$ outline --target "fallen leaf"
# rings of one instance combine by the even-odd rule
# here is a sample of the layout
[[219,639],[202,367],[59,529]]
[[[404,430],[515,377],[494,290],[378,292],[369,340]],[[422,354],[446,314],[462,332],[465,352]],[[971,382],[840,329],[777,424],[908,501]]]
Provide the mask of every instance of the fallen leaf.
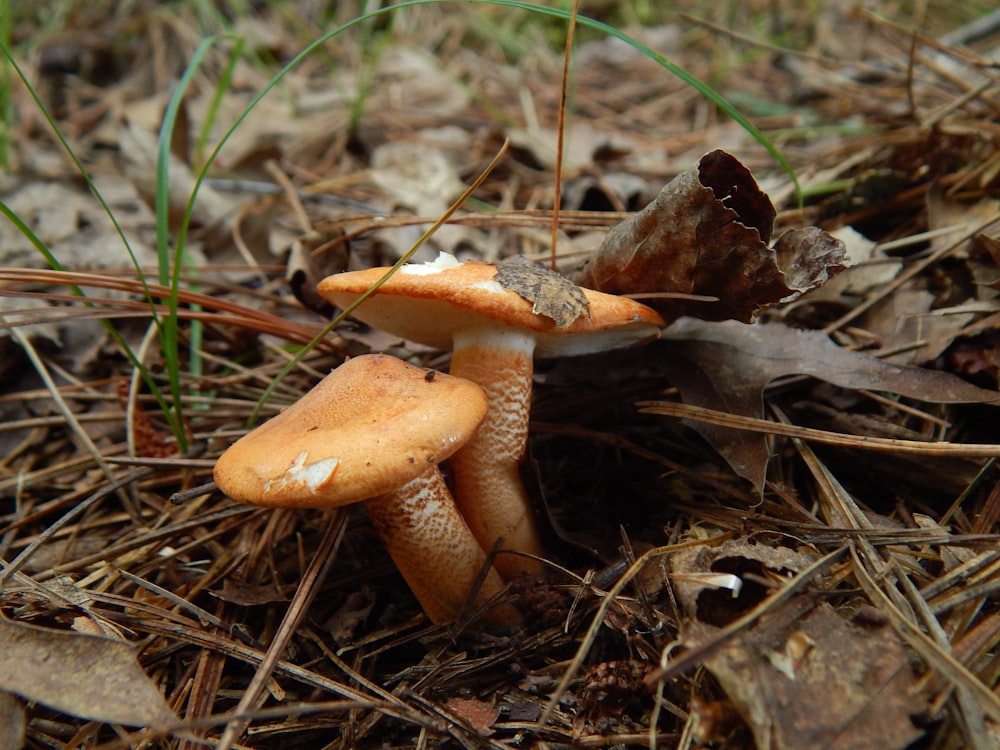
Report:
[[935,295],[928,291],[919,289],[905,288],[897,291],[874,306],[859,318],[857,325],[878,338],[880,351],[895,352],[882,357],[882,361],[903,365],[919,365],[933,361],[945,351],[975,317],[975,310],[961,312],[955,308],[934,310]]
[[[315,230],[297,238],[292,242],[286,270],[286,279],[293,294],[304,307],[325,317],[333,317],[334,307],[316,292],[317,283],[327,276],[347,270],[349,249],[348,243],[344,239],[344,230],[333,229],[326,231]],[[316,253],[317,248],[323,248],[324,252]]]
[[[704,666],[716,678],[753,733],[758,746],[779,750],[893,750],[908,746],[924,734],[910,719],[922,709],[915,678],[907,652],[896,633],[886,622],[850,622],[838,614],[829,604],[803,596],[771,611],[754,626],[729,640],[704,661]],[[710,641],[719,633],[716,628],[695,622],[685,633],[684,642],[694,647]]]
[[338,646],[343,647],[353,642],[358,631],[367,621],[376,603],[375,597],[362,592],[357,591],[349,594],[344,602],[323,624],[323,629],[331,635]]
[[221,590],[212,590],[208,592],[220,600],[246,607],[255,606],[276,602],[287,602],[287,598],[275,585],[256,585],[225,579]]
[[500,713],[500,709],[492,703],[478,700],[455,697],[444,700],[443,706],[445,710],[462,719],[478,732],[479,736],[488,736],[494,733],[493,725]]
[[18,697],[8,692],[0,691],[0,750],[18,750],[24,746],[24,740],[26,720],[24,705]]
[[582,315],[589,317],[589,303],[583,291],[567,278],[539,264],[533,263],[520,256],[513,256],[497,265],[495,280],[504,287],[513,291],[533,304],[532,312],[552,319],[559,328],[566,328]]
[[[816,561],[816,555],[810,552],[794,550],[788,547],[754,543],[742,538],[728,541],[715,547],[703,546],[692,547],[673,556],[670,560],[668,575],[677,600],[684,610],[701,623],[717,627],[723,627],[744,614],[758,604],[770,591],[760,580],[770,578],[778,580],[800,572]],[[727,588],[720,588],[707,576],[727,573],[737,576],[744,583],[737,594]]]
[[[847,389],[867,389],[892,393],[933,403],[998,403],[999,396],[994,392],[978,388],[946,372],[891,364],[863,353],[845,349],[837,345],[823,332],[795,329],[776,323],[749,325],[732,321],[708,322],[685,318],[664,329],[663,339],[668,342],[662,363],[672,384],[677,387],[686,403],[744,416],[763,418],[763,392],[768,383],[777,378],[790,375],[808,375]],[[751,481],[759,492],[763,489],[769,453],[766,435],[692,421],[691,426],[709,442],[739,475]]]
[[[86,269],[125,267],[132,262],[118,233],[119,227],[126,236],[137,263],[142,266],[155,266],[157,258],[155,249],[147,240],[154,226],[152,213],[139,197],[134,186],[124,178],[101,174],[95,181],[95,187],[112,208],[117,226],[88,192],[70,181],[26,181],[2,196],[4,203],[41,239],[52,254],[67,268]],[[15,223],[0,219],[0,266],[19,268],[47,267],[47,262]]]
[[[670,320],[686,315],[712,320],[735,319],[750,323],[762,310],[816,287],[847,266],[843,242],[814,227],[783,234],[775,248],[768,247],[776,210],[745,167],[727,152],[713,151],[701,158],[697,166],[674,178],[647,207],[610,230],[602,246],[574,278],[579,285],[614,294],[663,294],[663,298],[642,299]],[[712,302],[674,298],[669,295],[700,295],[716,298]]]
[[456,167],[440,147],[417,140],[392,141],[379,145],[371,154],[371,168],[368,174],[389,198],[396,208],[406,208],[418,215],[433,215],[443,212],[463,191],[464,187]]
[[776,262],[783,274],[792,296],[798,296],[821,286],[846,268],[846,251],[844,242],[818,227],[810,226],[787,231],[777,238],[773,248]]
[[62,712],[86,719],[133,726],[158,725],[174,721],[175,717],[157,688],[139,665],[134,648],[126,642],[103,637],[43,628],[16,622],[0,617],[0,679],[0,689],[43,704]]
[[[576,120],[566,128],[563,135],[564,147],[562,154],[563,164],[566,170],[577,171],[595,163],[599,154],[610,150],[625,154],[631,152],[634,147],[629,136],[622,133],[611,134],[605,130],[597,128],[581,120]],[[536,126],[527,128],[512,128],[505,131],[515,150],[524,153],[529,162],[546,167],[554,166],[557,158],[559,134],[556,129]]]
[[[234,212],[235,204],[231,199],[203,183],[199,185],[197,177],[188,165],[172,154],[168,157],[168,219],[172,229],[179,227],[188,208],[189,199],[197,185],[198,189],[197,199],[190,207],[190,224],[195,227],[208,227],[222,224]],[[125,123],[120,132],[120,145],[126,176],[132,180],[139,194],[151,208],[156,205],[158,144],[155,134],[131,123]]]

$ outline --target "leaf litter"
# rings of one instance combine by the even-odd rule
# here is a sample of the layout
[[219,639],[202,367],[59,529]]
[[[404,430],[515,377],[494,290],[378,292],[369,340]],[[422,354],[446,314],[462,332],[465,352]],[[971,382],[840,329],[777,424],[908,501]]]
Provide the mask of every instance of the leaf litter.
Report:
[[[808,53],[763,46],[712,17],[678,19],[640,34],[699,78],[710,79],[778,143],[806,190],[804,203],[764,150],[677,80],[617,39],[580,42],[555,263],[576,281],[642,297],[676,320],[657,344],[616,354],[538,364],[527,475],[539,509],[550,522],[551,573],[512,587],[529,620],[517,634],[484,632],[474,623],[430,629],[361,514],[354,514],[326,580],[275,669],[241,746],[368,747],[457,741],[467,747],[583,746],[878,747],[993,747],[998,736],[995,673],[998,487],[995,467],[997,366],[996,95],[985,63],[997,31],[936,43],[952,26],[928,27],[926,37],[878,16],[832,10],[814,19],[787,13],[793,37],[833,24]],[[383,48],[345,32],[290,72],[219,153],[195,208],[182,291],[183,401],[194,452],[181,456],[119,345],[85,327],[87,317],[110,319],[162,386],[164,359],[150,333],[150,306],[112,226],[53,143],[44,120],[18,87],[17,161],[2,182],[2,197],[72,273],[51,273],[17,228],[3,221],[2,325],[27,337],[4,340],[0,555],[5,564],[0,611],[32,648],[10,651],[2,707],[9,744],[137,744],[147,738],[168,748],[217,741],[263,658],[276,624],[300,597],[299,581],[328,523],[321,512],[284,513],[240,507],[204,486],[216,456],[245,430],[257,403],[296,347],[320,331],[329,316],[307,289],[326,272],[392,263],[511,136],[514,148],[426,250],[479,260],[549,261],[559,62],[537,23],[519,27],[500,7],[407,8],[407,23],[371,30],[392,42]],[[30,66],[40,94],[114,211],[150,280],[156,278],[149,175],[170,82],[201,39],[196,20],[131,10],[127,24],[83,7],[56,37],[35,41],[17,25],[15,57]],[[253,31],[220,100],[207,77],[192,86],[171,168],[173,221],[207,152],[196,136],[218,105],[208,145],[268,80],[266,60],[289,60],[325,22],[303,10],[307,25],[291,28],[269,9],[237,24]],[[435,369],[447,358],[347,320],[283,378],[262,415],[291,402],[346,357],[382,349]],[[552,316],[576,312],[565,277],[515,273],[513,284]],[[76,431],[19,345],[27,340],[55,379]],[[120,734],[107,724],[153,727],[174,715],[185,724],[157,734]],[[54,644],[62,644],[27,686],[15,675]],[[41,594],[66,577],[87,601]],[[226,67],[223,45],[208,54],[215,72]],[[99,452],[104,468],[80,443],[81,428]],[[152,287],[159,316],[170,292]],[[82,283],[91,309],[68,291]],[[122,399],[122,379],[139,384]]]

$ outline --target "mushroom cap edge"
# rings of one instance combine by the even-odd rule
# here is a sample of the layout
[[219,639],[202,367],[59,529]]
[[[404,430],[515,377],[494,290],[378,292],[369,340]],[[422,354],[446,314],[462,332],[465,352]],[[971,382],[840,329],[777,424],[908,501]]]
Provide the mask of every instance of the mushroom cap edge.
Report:
[[303,508],[337,507],[387,493],[421,475],[451,455],[470,438],[486,414],[487,400],[481,388],[470,381],[417,367],[390,356],[377,354],[354,357],[331,372],[300,400],[232,444],[218,459],[213,475],[220,489],[237,501],[272,507]]
[[[569,326],[561,329],[549,318],[533,312],[533,303],[495,281],[496,265],[475,262],[447,264],[433,263],[404,265],[380,286],[375,293],[352,312],[353,316],[369,324],[410,340],[444,350],[451,348],[455,333],[462,328],[495,327],[531,331],[536,341],[536,353],[540,356],[578,355],[623,347],[656,338],[665,322],[656,310],[626,297],[583,289],[589,303],[590,317],[581,316]],[[321,296],[342,309],[386,275],[390,268],[371,268],[325,277],[317,287]]]

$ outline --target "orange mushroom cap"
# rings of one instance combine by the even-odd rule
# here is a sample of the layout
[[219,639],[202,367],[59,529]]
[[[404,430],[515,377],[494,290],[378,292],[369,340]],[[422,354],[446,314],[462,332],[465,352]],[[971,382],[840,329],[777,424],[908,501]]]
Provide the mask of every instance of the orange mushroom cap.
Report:
[[422,369],[385,355],[365,355],[346,361],[294,404],[232,445],[218,460],[214,471],[216,483],[225,493],[242,502],[271,507],[336,507],[384,494],[404,485],[451,455],[467,441],[486,414],[487,400],[481,389],[469,381]]
[[[460,262],[443,252],[435,262],[405,265],[379,286],[376,292],[351,312],[353,316],[371,325],[413,341],[445,350],[451,348],[456,334],[475,328],[508,328],[531,333],[534,343],[534,354],[543,357],[578,355],[624,347],[657,337],[665,322],[655,310],[629,298],[583,289],[589,304],[590,316],[581,316],[568,326],[561,328],[552,319],[534,312],[532,302],[496,282],[496,265],[473,262]],[[328,276],[318,284],[319,294],[343,309],[387,274],[389,268],[372,268]]]

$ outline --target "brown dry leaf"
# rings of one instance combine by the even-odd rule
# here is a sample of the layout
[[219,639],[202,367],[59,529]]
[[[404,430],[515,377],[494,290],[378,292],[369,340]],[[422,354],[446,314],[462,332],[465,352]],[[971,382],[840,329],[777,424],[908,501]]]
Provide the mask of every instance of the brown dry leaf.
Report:
[[[314,230],[299,237],[293,241],[287,262],[286,279],[293,294],[304,307],[325,317],[332,317],[334,309],[332,305],[320,296],[316,290],[317,283],[327,276],[347,270],[348,265],[349,245],[343,238],[345,233],[340,228],[327,230]],[[325,252],[317,253],[317,248],[323,248]]]
[[17,696],[7,692],[0,691],[0,750],[18,750],[24,746],[24,740],[26,720],[26,715],[23,703]]
[[589,317],[589,304],[586,296],[580,288],[563,276],[539,264],[533,263],[520,256],[513,256],[497,265],[496,281],[504,287],[513,291],[533,304],[532,313],[543,315],[553,320],[559,328],[566,328],[582,315]]
[[[811,597],[799,597],[772,611],[756,625],[730,640],[705,661],[705,667],[713,674],[753,732],[758,746],[779,750],[891,750],[908,746],[923,734],[909,718],[923,709],[908,655],[896,632],[883,620],[848,622],[825,602],[815,603]],[[716,628],[698,623],[691,626],[685,640],[694,647],[712,640],[718,632]]]
[[[114,223],[91,195],[70,180],[24,181],[1,197],[9,209],[28,225],[65,267],[80,269],[119,267],[130,266],[130,260]],[[94,184],[113,210],[118,226],[126,236],[139,265],[156,265],[156,251],[146,240],[153,227],[153,215],[127,180],[113,175],[99,175]],[[47,267],[47,262],[16,225],[0,219],[0,265],[21,268]]]
[[[602,153],[614,152],[625,155],[633,151],[634,145],[629,135],[624,133],[610,133],[595,127],[583,121],[574,121],[564,131],[564,149],[562,156],[564,168],[571,172],[582,170],[598,161],[598,155]],[[514,147],[525,152],[537,163],[546,167],[554,167],[557,157],[558,131],[554,128],[540,127],[536,125],[525,129],[516,128],[508,129],[506,133]]]
[[941,186],[929,189],[926,196],[928,229],[932,232],[945,232],[931,240],[931,249],[936,250],[951,243],[974,227],[986,225],[991,220],[996,221],[1000,216],[1000,201],[992,197],[984,197],[975,201],[955,200]]
[[[734,414],[759,418],[763,417],[763,390],[775,378],[791,375],[808,375],[844,388],[884,391],[933,403],[998,403],[998,394],[974,386],[946,372],[891,364],[865,354],[841,348],[820,331],[798,330],[779,324],[748,325],[731,321],[715,323],[684,318],[664,330],[663,338],[669,342],[668,355],[663,360],[669,379],[679,390],[684,402]],[[752,482],[759,492],[763,489],[769,452],[766,435],[701,423],[692,423],[692,427],[708,440],[738,474]]]
[[682,173],[665,186],[653,202],[611,230],[597,254],[590,259],[574,280],[583,286],[615,294],[649,293],[707,295],[718,299],[712,302],[665,298],[644,300],[669,320],[686,315],[712,320],[735,319],[750,323],[761,310],[813,288],[846,267],[843,243],[815,227],[784,234],[774,249],[768,247],[776,210],[745,167],[730,154],[717,150],[703,156],[696,167]]
[[456,697],[450,697],[443,702],[444,709],[450,713],[463,719],[482,736],[488,736],[494,733],[493,725],[500,714],[500,709],[492,703],[479,700]]
[[[796,550],[787,547],[756,543],[741,538],[727,541],[715,547],[699,546],[690,548],[671,557],[668,574],[678,602],[686,613],[701,623],[718,627],[727,625],[758,603],[767,592],[767,588],[752,578],[781,580],[790,575],[799,573],[815,562],[817,557],[813,552]],[[738,577],[742,584],[738,591],[721,584],[717,581],[721,574],[728,574]]]
[[225,578],[221,590],[213,590],[208,593],[224,601],[246,607],[255,606],[275,602],[287,602],[287,598],[275,585],[254,585]]
[[963,312],[958,308],[934,309],[935,295],[927,290],[904,288],[897,291],[874,306],[858,319],[858,325],[869,333],[878,336],[880,350],[896,352],[880,358],[884,361],[902,365],[918,365],[933,361],[947,349],[975,317],[977,310],[973,309]]
[[349,594],[342,605],[324,622],[323,629],[328,632],[337,644],[342,647],[353,642],[359,630],[364,626],[376,604],[376,597],[360,591],[356,591]]
[[176,720],[160,692],[139,665],[134,648],[125,642],[103,637],[54,630],[13,622],[0,616],[0,642],[5,645],[0,651],[0,690],[8,691],[71,715],[92,720],[135,726],[161,725]]

